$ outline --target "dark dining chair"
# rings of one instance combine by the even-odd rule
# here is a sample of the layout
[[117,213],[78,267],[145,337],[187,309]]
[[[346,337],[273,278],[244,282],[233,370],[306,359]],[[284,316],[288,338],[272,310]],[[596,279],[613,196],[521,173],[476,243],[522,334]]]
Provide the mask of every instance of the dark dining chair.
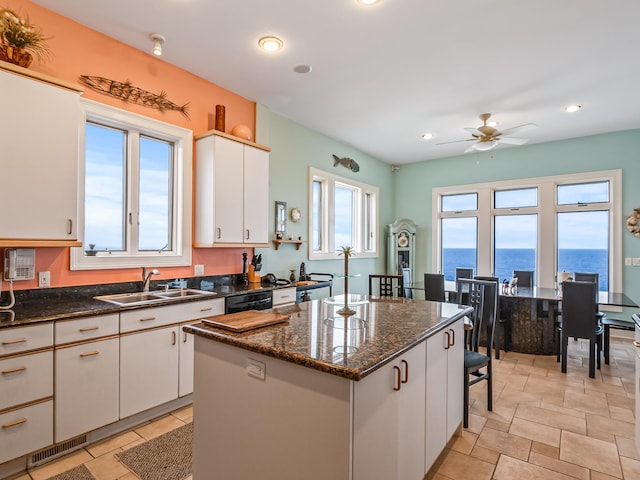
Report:
[[455,286],[456,292],[452,295],[450,295],[450,301],[457,303],[461,303],[461,298],[457,291],[457,285],[459,279],[469,279],[473,278],[473,268],[459,267],[455,267]]
[[404,291],[404,297],[409,298],[413,298],[413,292],[411,288],[412,278],[411,272],[411,268],[402,267],[402,272]]
[[444,274],[430,273],[424,273],[424,280],[425,300],[443,302],[445,301],[445,285]]
[[[500,314],[500,309],[499,307],[500,299],[498,294],[498,307],[496,313],[496,330],[494,336],[494,344],[493,344],[495,359],[500,360],[500,340],[502,337],[505,353],[507,350],[507,346],[506,335],[510,333],[509,327],[510,323],[510,319],[503,319]],[[499,278],[492,276],[475,276],[474,279],[479,280],[495,282],[499,293],[500,287]]]
[[597,319],[596,314],[597,305],[596,300],[596,284],[592,282],[568,281],[562,283],[562,315],[559,327],[561,335],[560,350],[562,374],[567,372],[567,355],[568,341],[569,337],[589,339],[589,378],[595,378],[595,368],[601,369],[600,354],[602,345],[604,329]]
[[[463,427],[468,428],[469,404],[469,387],[483,380],[487,380],[487,409],[492,412],[492,357],[491,353],[498,301],[498,282],[469,279],[459,279],[457,290],[458,294],[465,292],[466,305],[473,307],[471,318],[473,328],[470,333],[468,340],[465,340],[464,361]],[[482,334],[485,333],[486,352],[482,353],[479,348]]]
[[528,288],[532,288],[534,285],[534,271],[526,270],[513,270],[513,276],[518,278],[517,285],[519,287]]
[[375,295],[383,297],[403,297],[404,293],[403,275],[370,274],[369,277],[369,295]]

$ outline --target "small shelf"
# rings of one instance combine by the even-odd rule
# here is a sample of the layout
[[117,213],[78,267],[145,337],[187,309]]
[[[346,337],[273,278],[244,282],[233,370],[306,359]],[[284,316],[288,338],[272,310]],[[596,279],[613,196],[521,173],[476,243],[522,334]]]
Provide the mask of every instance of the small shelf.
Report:
[[304,241],[300,240],[289,240],[281,239],[283,240],[277,239],[272,240],[272,241],[275,246],[275,249],[278,250],[281,244],[285,243],[294,244],[296,245],[296,250],[299,250]]

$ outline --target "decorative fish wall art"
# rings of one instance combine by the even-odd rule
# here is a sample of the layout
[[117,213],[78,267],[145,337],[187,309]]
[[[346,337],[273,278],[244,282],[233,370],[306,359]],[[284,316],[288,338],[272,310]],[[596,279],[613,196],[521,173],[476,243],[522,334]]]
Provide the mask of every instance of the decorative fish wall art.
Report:
[[352,159],[346,157],[340,158],[335,155],[333,155],[334,163],[334,167],[335,167],[340,164],[341,165],[349,169],[353,172],[358,172],[360,168],[358,164]]
[[124,101],[152,108],[158,109],[159,111],[172,110],[180,112],[187,118],[189,118],[188,109],[188,103],[182,106],[177,105],[166,98],[167,94],[163,92],[156,94],[146,91],[132,85],[130,81],[120,82],[102,77],[81,75],[79,81],[85,85],[100,93],[120,99]]

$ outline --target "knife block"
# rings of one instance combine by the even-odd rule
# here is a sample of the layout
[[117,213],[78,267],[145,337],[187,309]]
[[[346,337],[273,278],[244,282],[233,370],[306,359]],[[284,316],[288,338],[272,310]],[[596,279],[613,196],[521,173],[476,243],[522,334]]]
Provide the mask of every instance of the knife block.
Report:
[[259,283],[261,282],[261,278],[260,273],[255,271],[255,266],[251,264],[248,268],[248,282],[251,283]]

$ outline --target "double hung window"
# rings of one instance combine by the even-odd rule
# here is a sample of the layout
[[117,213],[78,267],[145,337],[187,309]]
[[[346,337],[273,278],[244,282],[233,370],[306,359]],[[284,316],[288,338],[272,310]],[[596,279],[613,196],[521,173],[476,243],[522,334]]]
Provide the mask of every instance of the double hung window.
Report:
[[309,232],[310,244],[309,259],[334,259],[343,247],[351,247],[358,257],[372,257],[378,255],[378,188],[312,168],[309,169],[309,209],[310,213]]
[[192,133],[187,130],[92,102],[82,102],[85,116],[81,187],[81,224],[84,234],[83,248],[74,249],[72,256],[72,269],[119,268],[149,264],[160,265],[189,265],[191,261],[191,155]]
[[433,189],[433,255],[436,271],[444,273],[446,280],[453,281],[456,267],[472,267],[476,275],[494,275],[502,281],[509,278],[514,270],[534,270],[534,281],[537,286],[550,288],[557,287],[557,272],[593,272],[599,274],[599,287],[601,291],[621,291],[621,281],[621,170],[607,171],[439,188]]

